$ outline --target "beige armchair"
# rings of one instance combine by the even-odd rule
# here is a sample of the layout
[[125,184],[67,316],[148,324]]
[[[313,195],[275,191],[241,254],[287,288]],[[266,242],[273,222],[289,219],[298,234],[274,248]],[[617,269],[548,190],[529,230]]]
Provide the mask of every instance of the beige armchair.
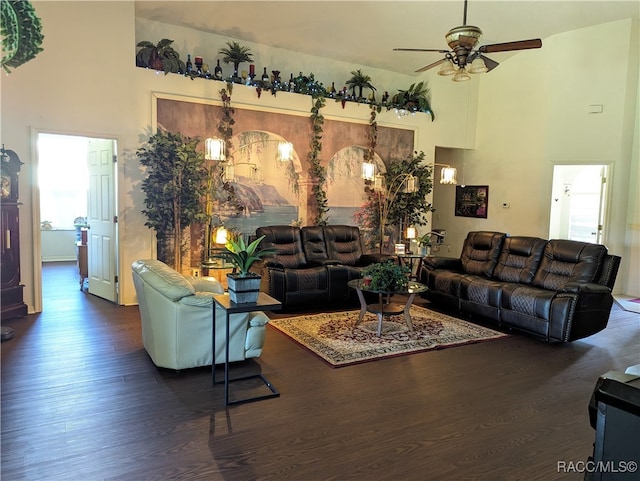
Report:
[[[223,287],[217,280],[185,277],[159,260],[136,260],[132,265],[132,274],[140,311],[143,345],[156,366],[177,370],[212,365],[212,352],[213,294],[225,293]],[[268,317],[261,311],[230,315],[229,361],[234,362],[261,356]],[[225,313],[218,306],[216,329],[215,364],[224,364],[225,350]]]

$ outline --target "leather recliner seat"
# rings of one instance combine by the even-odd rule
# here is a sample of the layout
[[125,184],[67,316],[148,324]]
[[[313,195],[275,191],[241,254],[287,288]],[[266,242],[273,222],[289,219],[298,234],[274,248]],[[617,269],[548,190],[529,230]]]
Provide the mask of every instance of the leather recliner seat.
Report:
[[524,331],[549,341],[567,342],[591,335],[606,327],[613,301],[611,293],[621,258],[607,253],[606,246],[567,240],[547,240],[534,237],[512,236],[498,232],[469,232],[465,241],[460,258],[428,257],[423,259],[419,279],[429,287],[427,297],[437,303],[442,303],[459,311],[479,315],[503,326]]
[[291,226],[277,225],[261,227],[256,230],[256,237],[266,236],[260,247],[275,249],[275,254],[266,257],[256,265],[256,270],[262,274],[262,290],[283,303],[283,309],[294,307],[309,307],[323,305],[338,305],[358,302],[356,292],[346,285],[349,280],[360,278],[362,268],[372,263],[379,262],[390,257],[384,254],[364,254],[359,228],[354,226],[339,225],[327,226],[307,226],[300,228]]

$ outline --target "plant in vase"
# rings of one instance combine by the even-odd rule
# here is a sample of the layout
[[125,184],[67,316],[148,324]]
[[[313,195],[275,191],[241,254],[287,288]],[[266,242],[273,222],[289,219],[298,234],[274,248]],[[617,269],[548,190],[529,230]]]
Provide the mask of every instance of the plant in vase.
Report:
[[223,63],[232,63],[234,66],[234,71],[232,79],[237,82],[242,81],[238,73],[239,64],[243,62],[251,62],[253,59],[249,47],[245,47],[234,41],[230,41],[226,43],[227,47],[220,49],[219,54],[223,55]]
[[362,274],[367,281],[370,289],[383,292],[402,291],[407,287],[409,279],[409,267],[399,265],[394,261],[390,259],[384,262],[371,264],[363,269]]
[[225,258],[234,265],[236,273],[228,274],[227,277],[229,294],[232,301],[236,303],[243,303],[256,302],[258,297],[260,285],[261,276],[250,271],[251,266],[263,257],[276,252],[272,249],[268,248],[258,250],[259,245],[265,236],[259,237],[247,245],[240,234],[235,240],[231,238],[227,240]]
[[424,256],[429,255],[430,251],[431,243],[431,233],[427,233],[418,238],[417,241],[418,245],[420,249],[420,255]]
[[141,48],[136,55],[136,65],[139,67],[151,68],[160,71],[164,71],[165,75],[169,73],[181,73],[185,72],[186,67],[184,62],[180,58],[179,54],[171,45],[174,41],[167,38],[160,40],[156,45],[149,41],[141,41],[136,46]]
[[355,93],[355,89],[358,88],[358,95],[357,99],[362,101],[363,95],[363,88],[368,88],[375,92],[376,88],[371,84],[371,77],[364,74],[361,70],[351,71],[352,77],[345,83],[353,90],[353,97],[356,97]]

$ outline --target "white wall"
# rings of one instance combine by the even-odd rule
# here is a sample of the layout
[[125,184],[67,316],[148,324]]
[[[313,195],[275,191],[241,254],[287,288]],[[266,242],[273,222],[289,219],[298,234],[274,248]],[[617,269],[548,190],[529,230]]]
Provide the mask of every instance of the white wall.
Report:
[[[2,142],[17,153],[25,164],[20,177],[21,207],[22,281],[25,285],[25,299],[30,311],[39,310],[40,280],[37,275],[41,252],[35,248],[34,235],[39,235],[38,201],[32,162],[37,158],[34,141],[37,131],[116,139],[118,147],[118,179],[120,304],[136,303],[130,270],[133,260],[155,256],[154,233],[144,226],[143,197],[140,187],[143,174],[135,153],[152,131],[154,124],[154,94],[184,96],[195,101],[219,103],[220,82],[199,79],[193,80],[177,75],[159,75],[152,71],[135,67],[137,35],[149,35],[146,39],[157,41],[164,37],[173,38],[183,58],[189,53],[211,57],[228,39],[155,23],[135,22],[133,2],[37,2],[32,3],[43,23],[44,49],[36,58],[2,78],[1,106],[2,112],[1,126]],[[251,44],[256,53],[256,63],[279,64],[282,72],[315,72],[318,79],[326,72],[328,77],[324,82],[342,82],[349,78],[351,71],[359,68],[373,77],[375,85],[392,92],[407,87],[410,78],[357,65],[351,65],[292,54]],[[439,118],[433,123],[423,114],[397,119],[393,112],[383,112],[379,117],[379,124],[416,129],[416,149],[425,151],[428,160],[433,160],[434,147],[439,136],[449,144],[462,145],[456,133],[457,118],[448,107],[447,92],[453,88],[448,86],[433,91],[434,107]],[[266,92],[258,99],[254,88],[234,86],[233,106],[246,108],[273,109],[299,115],[307,121],[311,104],[311,97],[281,92],[275,97]],[[367,123],[369,116],[369,106],[349,103],[344,110],[339,103],[328,102],[324,112],[327,117]],[[460,101],[454,96],[451,100],[455,103]]]
[[[154,93],[185,96],[196,101],[219,103],[220,82],[166,75],[135,67],[135,46],[142,29],[151,41],[173,36],[183,57],[189,44],[189,53],[207,56],[222,46],[218,37],[159,24],[135,24],[133,2],[32,2],[43,22],[44,50],[36,58],[1,78],[1,141],[25,162],[20,178],[21,208],[22,281],[25,285],[25,299],[31,312],[38,308],[40,280],[36,275],[41,253],[35,249],[34,236],[39,236],[38,200],[34,182],[33,162],[36,157],[34,133],[40,131],[117,139],[119,159],[118,171],[120,303],[136,302],[129,268],[134,259],[154,257],[154,233],[144,226],[143,195],[139,188],[143,175],[135,153],[154,128]],[[375,85],[393,92],[416,80],[429,79],[437,119],[433,124],[425,114],[397,119],[391,111],[379,115],[379,124],[416,129],[416,148],[425,152],[427,161],[434,161],[436,146],[457,147],[477,145],[477,151],[467,151],[463,162],[458,152],[442,150],[460,165],[460,176],[469,184],[490,184],[489,220],[471,220],[453,217],[453,187],[437,186],[433,203],[439,210],[432,226],[448,229],[452,245],[472,229],[504,230],[516,234],[547,235],[552,160],[549,153],[558,151],[545,126],[552,122],[550,101],[556,97],[549,70],[562,67],[564,39],[546,39],[542,50],[523,52],[500,65],[496,70],[461,86],[430,71],[421,77],[404,77],[360,66],[322,60],[255,46],[257,68],[264,64],[278,64],[281,72],[315,71],[318,80],[342,82],[357,68],[372,76]],[[624,255],[624,242],[633,242],[637,260],[638,232],[625,227],[639,225],[637,203],[638,191],[628,179],[632,173],[638,174],[638,141],[629,125],[637,116],[636,98],[638,69],[637,60],[615,65],[626,73],[614,72],[612,84],[598,85],[597,93],[621,90],[625,93],[605,98],[616,114],[615,125],[622,129],[621,137],[609,136],[614,146],[607,149],[616,163],[613,196],[616,210],[610,249]],[[237,107],[282,110],[308,119],[311,100],[308,96],[284,93],[256,95],[255,89],[236,85],[232,103]],[[622,22],[594,33],[606,35],[598,45],[611,55],[633,57],[628,37],[638,30],[627,23]],[[348,103],[344,110],[339,103],[327,102],[326,117],[367,123],[369,106]],[[507,213],[496,208],[496,204],[510,200],[512,207]],[[477,139],[475,107],[479,97]],[[573,49],[580,49],[580,41],[569,42]],[[582,139],[596,146],[600,139]],[[626,29],[627,41],[617,31]],[[635,191],[636,202],[626,198]],[[452,253],[460,252],[454,245]],[[629,160],[633,154],[633,169]]]
[[69,261],[74,261],[77,259],[76,234],[76,230],[41,230],[41,237],[42,244],[41,255],[42,262]]
[[[638,67],[637,22],[625,20],[560,34],[543,40],[543,49],[522,52],[504,62],[495,70],[471,81],[479,81],[478,122],[476,148],[467,152],[439,150],[438,162],[452,162],[459,168],[458,181],[470,185],[489,185],[488,219],[454,217],[454,195],[452,187],[437,185],[434,195],[434,225],[447,229],[453,252],[459,254],[466,233],[471,230],[494,230],[512,234],[548,237],[553,164],[590,163],[611,165],[613,174],[609,186],[610,200],[608,234],[604,241],[611,253],[623,256],[623,265],[616,284],[617,291],[638,295],[637,274],[630,271],[627,261],[638,258],[637,233],[631,235],[626,225],[638,225],[638,190],[637,111]],[[603,104],[603,114],[588,114],[588,105]],[[510,209],[501,208],[502,203],[510,203]]]

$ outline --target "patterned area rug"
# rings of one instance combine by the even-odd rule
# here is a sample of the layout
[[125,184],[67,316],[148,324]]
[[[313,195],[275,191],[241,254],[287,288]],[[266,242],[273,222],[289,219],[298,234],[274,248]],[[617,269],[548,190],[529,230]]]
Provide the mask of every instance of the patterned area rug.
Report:
[[359,314],[359,310],[311,315],[304,315],[288,318],[271,320],[268,324],[284,333],[334,367],[341,367],[353,364],[436,349],[501,338],[508,335],[417,306],[411,306],[411,316],[415,332],[409,332],[402,315],[385,317],[381,338],[377,336],[378,318],[373,314],[367,313],[361,324],[354,330],[354,326]]

